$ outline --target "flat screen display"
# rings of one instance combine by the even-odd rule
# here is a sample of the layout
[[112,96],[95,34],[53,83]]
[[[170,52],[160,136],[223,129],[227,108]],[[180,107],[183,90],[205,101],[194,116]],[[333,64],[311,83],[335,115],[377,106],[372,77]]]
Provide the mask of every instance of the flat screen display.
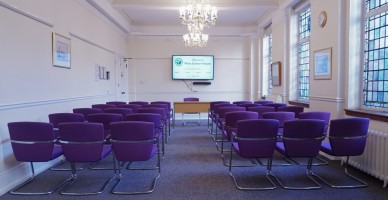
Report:
[[214,56],[210,55],[172,55],[172,79],[175,80],[214,80]]

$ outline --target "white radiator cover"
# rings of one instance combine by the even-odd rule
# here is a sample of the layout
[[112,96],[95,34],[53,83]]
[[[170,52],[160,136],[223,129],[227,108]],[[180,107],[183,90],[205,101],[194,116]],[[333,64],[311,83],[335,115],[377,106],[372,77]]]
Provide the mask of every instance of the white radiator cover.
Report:
[[383,187],[386,187],[388,183],[388,133],[369,129],[368,132],[368,136],[366,145],[364,153],[360,156],[349,157],[349,165],[359,169],[377,178],[378,178],[384,182]]

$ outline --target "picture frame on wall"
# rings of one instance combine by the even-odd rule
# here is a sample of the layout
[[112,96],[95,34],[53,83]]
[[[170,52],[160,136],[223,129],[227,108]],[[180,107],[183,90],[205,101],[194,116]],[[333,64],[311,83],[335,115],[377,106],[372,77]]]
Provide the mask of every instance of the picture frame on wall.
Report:
[[271,64],[272,83],[273,86],[280,86],[281,84],[281,62],[275,62]]
[[70,38],[68,38],[62,35],[53,32],[52,37],[52,48],[53,64],[54,66],[66,68],[71,68],[71,42]]
[[332,48],[330,47],[331,48],[327,48],[320,50],[318,50],[314,52],[314,79],[319,80],[327,80],[331,79],[332,70],[331,61]]

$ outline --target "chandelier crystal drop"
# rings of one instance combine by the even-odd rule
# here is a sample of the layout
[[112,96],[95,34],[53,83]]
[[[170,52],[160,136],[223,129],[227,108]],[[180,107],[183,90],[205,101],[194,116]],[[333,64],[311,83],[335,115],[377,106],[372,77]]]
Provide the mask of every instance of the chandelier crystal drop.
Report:
[[207,44],[208,40],[208,36],[207,34],[197,33],[190,33],[183,35],[185,46],[190,47],[205,47]]
[[204,3],[204,0],[187,0],[187,5],[180,8],[180,17],[181,23],[189,28],[191,26],[195,26],[200,27],[201,31],[203,30],[203,27],[209,27],[214,26],[217,18],[217,8]]

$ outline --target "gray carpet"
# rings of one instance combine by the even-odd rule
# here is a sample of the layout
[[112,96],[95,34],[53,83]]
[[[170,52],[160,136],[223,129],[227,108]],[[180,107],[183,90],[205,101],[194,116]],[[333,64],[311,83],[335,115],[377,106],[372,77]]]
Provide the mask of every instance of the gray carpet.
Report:
[[[207,131],[207,126],[197,126],[193,125],[181,127],[178,123],[166,147],[166,154],[162,162],[162,172],[154,192],[150,194],[130,196],[116,195],[110,193],[111,185],[102,195],[77,197],[60,195],[58,191],[50,195],[28,196],[12,195],[8,193],[0,197],[0,199],[27,199],[31,200],[60,199],[162,199],[170,200],[181,199],[270,199],[339,199],[343,200],[350,199],[388,199],[388,189],[382,187],[382,182],[370,176],[355,169],[350,171],[370,184],[368,187],[359,189],[332,189],[322,183],[323,189],[306,191],[302,190],[284,190],[277,184],[278,188],[270,191],[240,191],[234,185],[232,179],[229,175],[228,168],[224,166],[219,152]],[[138,189],[148,189],[149,183],[156,174],[154,171],[123,170],[123,180],[119,189],[131,190]],[[104,180],[113,176],[113,171],[108,170],[98,171],[86,169],[79,172],[79,182],[74,185],[74,191],[97,188],[101,186]],[[310,183],[305,177],[305,166],[291,165],[293,166],[273,166],[273,173],[287,184],[305,185]],[[233,170],[244,186],[262,186],[266,185],[265,172],[265,167],[259,165],[255,167],[236,168]],[[34,182],[27,189],[35,190],[48,187],[70,176],[70,172],[57,172],[48,170],[38,175]],[[342,169],[338,162],[331,162],[327,165],[313,167],[313,171],[322,175],[343,180]],[[151,166],[155,165],[155,159],[140,163],[134,163],[131,167],[142,166]],[[250,164],[249,161],[236,157],[236,164]],[[111,158],[107,158],[98,166],[111,165]],[[277,157],[274,163],[283,162]]]

